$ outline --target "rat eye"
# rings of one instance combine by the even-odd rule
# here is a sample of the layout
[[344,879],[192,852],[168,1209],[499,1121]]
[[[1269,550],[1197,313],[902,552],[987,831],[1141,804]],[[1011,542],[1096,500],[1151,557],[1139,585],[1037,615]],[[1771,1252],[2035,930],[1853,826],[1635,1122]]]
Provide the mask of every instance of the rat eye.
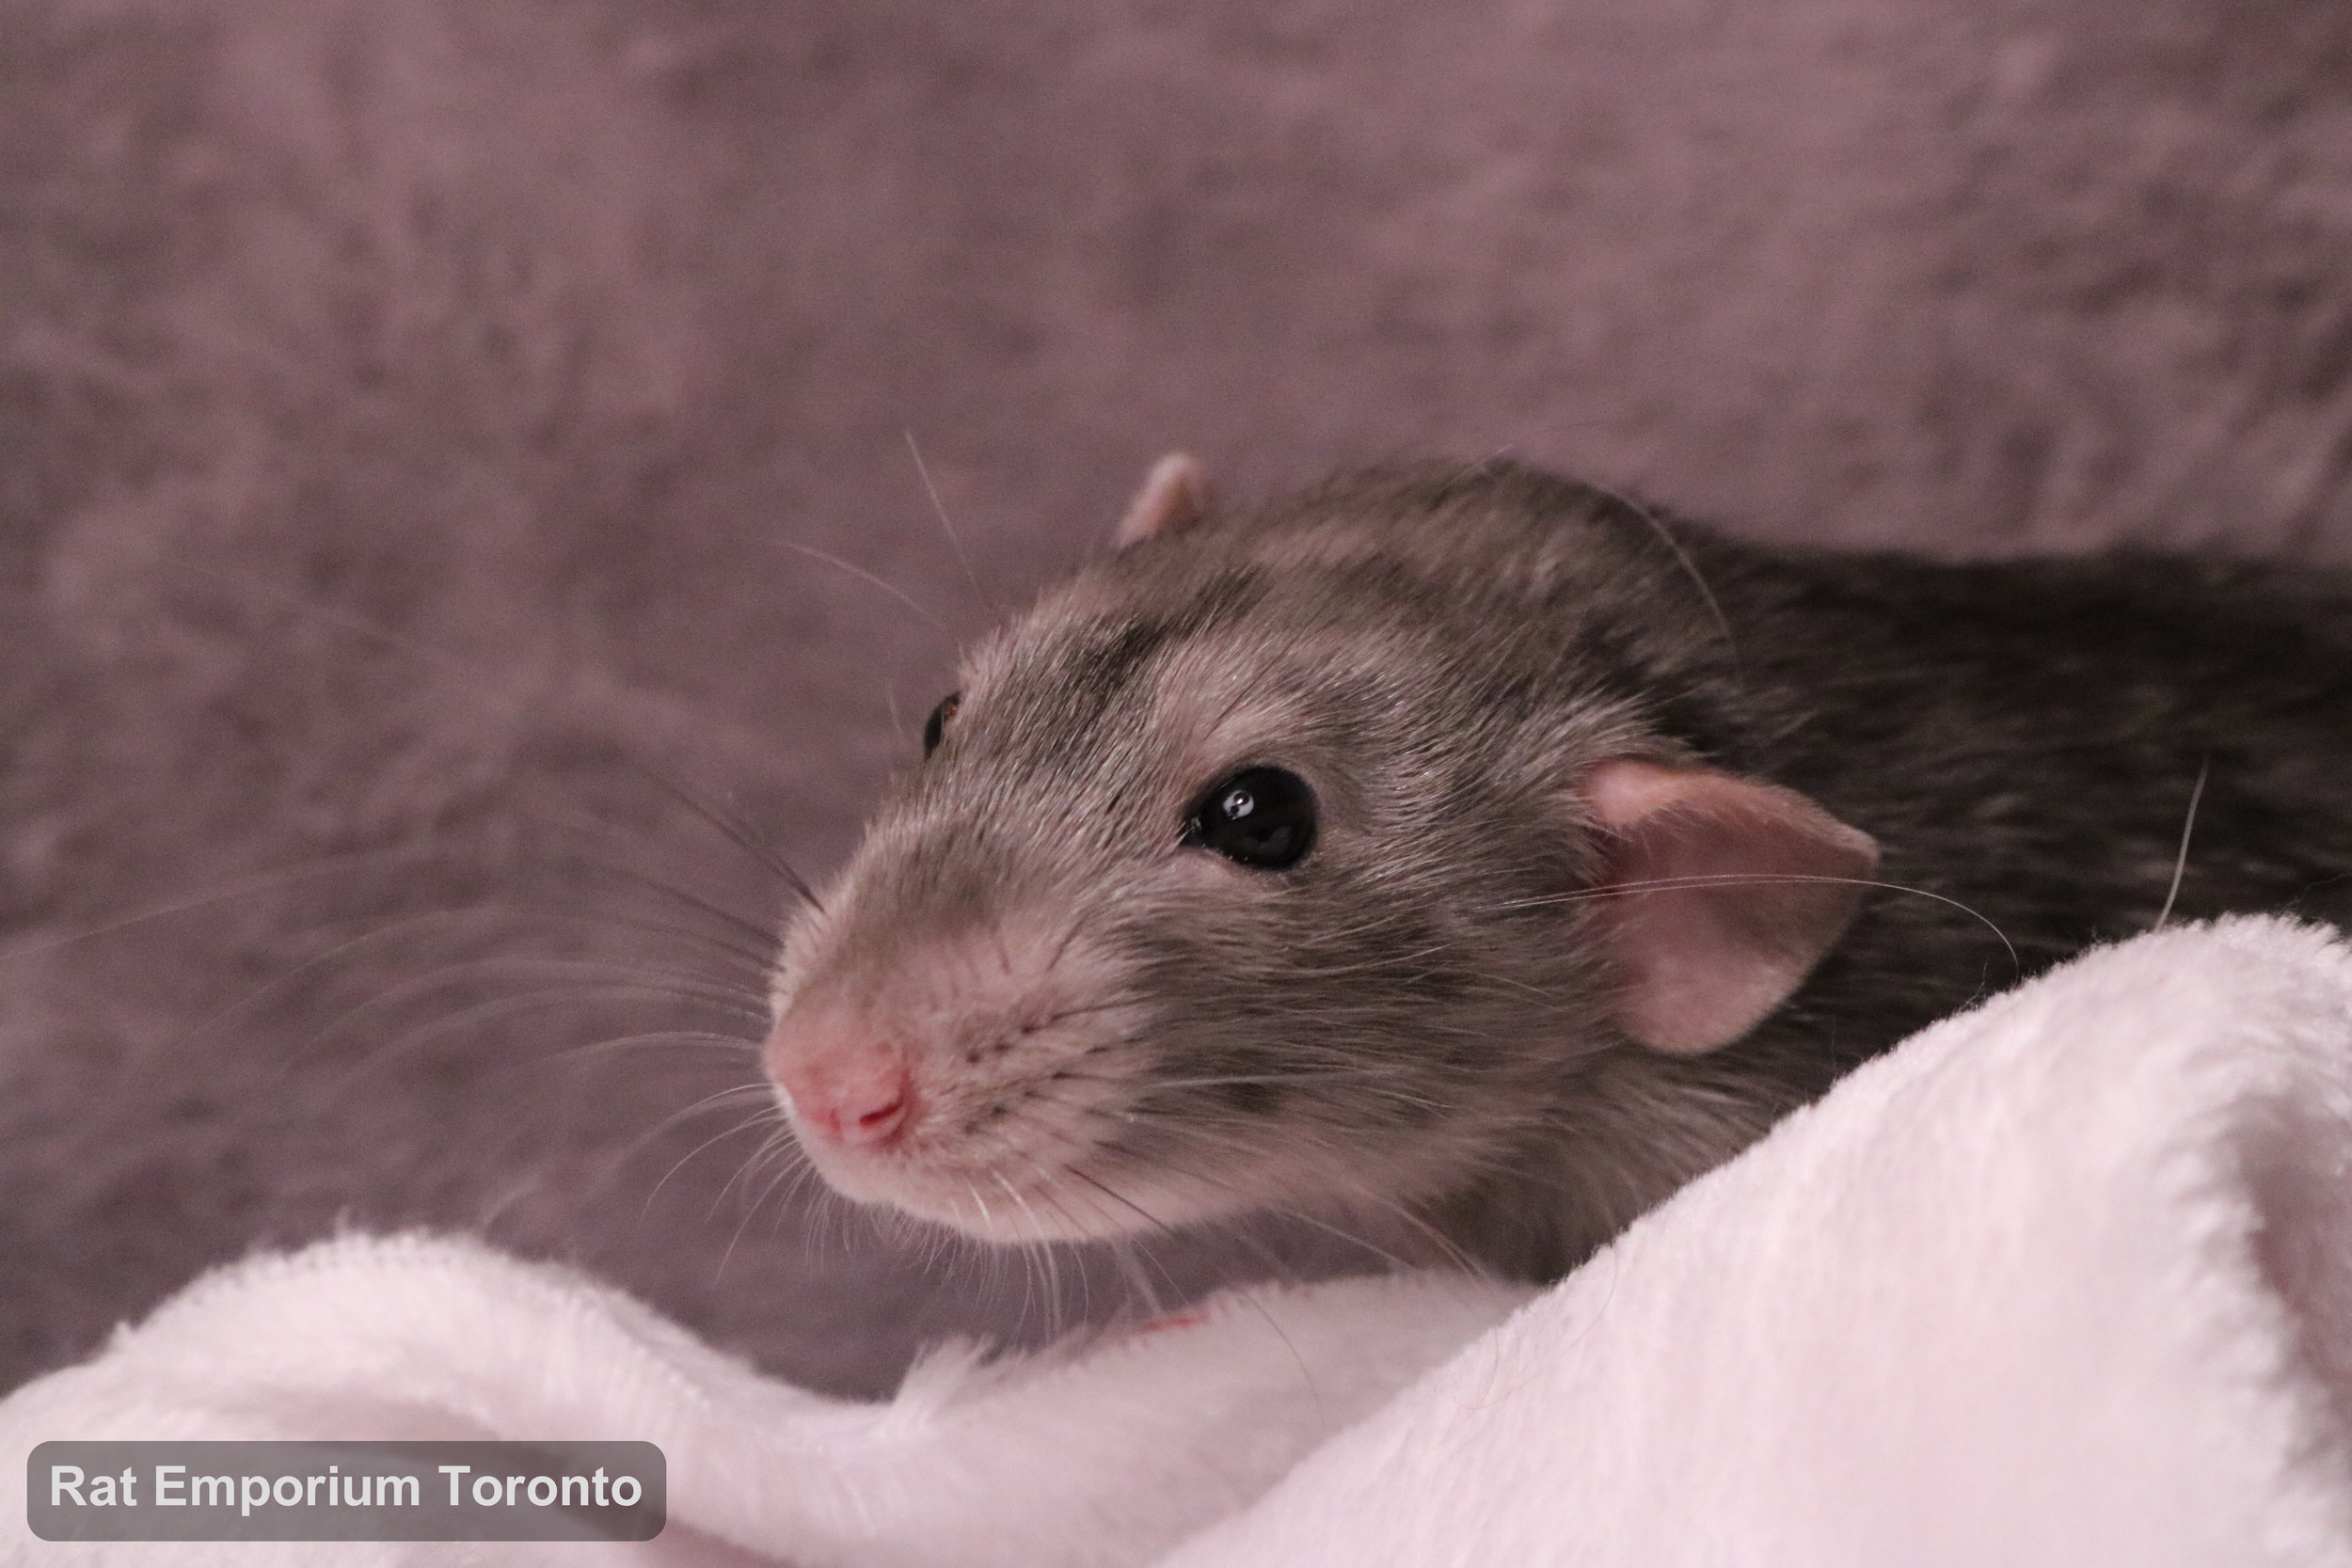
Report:
[[1238,772],[1215,784],[1200,800],[1187,823],[1184,843],[1208,848],[1236,863],[1256,869],[1279,870],[1299,863],[1313,846],[1316,829],[1315,802],[1308,784],[1295,774],[1279,768],[1256,768]]
[[923,732],[923,751],[926,757],[931,755],[941,743],[947,724],[954,717],[961,702],[961,691],[953,691],[942,699],[931,711],[926,720]]

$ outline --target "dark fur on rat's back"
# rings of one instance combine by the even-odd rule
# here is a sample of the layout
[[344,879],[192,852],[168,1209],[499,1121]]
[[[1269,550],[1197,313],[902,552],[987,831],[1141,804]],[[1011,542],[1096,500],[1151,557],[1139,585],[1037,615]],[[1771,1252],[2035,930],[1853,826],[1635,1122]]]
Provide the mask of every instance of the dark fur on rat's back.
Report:
[[[1042,1115],[1073,1084],[1099,1097],[1041,1146],[1114,1200],[1164,1189],[1179,1211],[1262,1207],[1410,1217],[1487,1265],[1540,1278],[1564,1271],[1651,1204],[1915,1028],[2084,947],[2156,923],[2201,769],[2207,777],[2173,919],[2255,909],[2352,916],[2352,586],[2305,571],[2132,557],[1966,565],[1757,548],[1677,523],[1672,531],[1607,494],[1511,466],[1353,475],[1265,511],[1147,539],[1088,569],[977,655],[945,745],[887,802],[813,964],[823,983],[887,988],[898,933],[981,927],[1049,908],[1119,974],[1105,1028],[993,1094],[994,1117]],[[1591,942],[1597,839],[1573,791],[1596,762],[1626,754],[1716,768],[1793,788],[1880,842],[1882,881],[1840,941],[1792,998],[1743,1039],[1702,1056],[1663,1054],[1616,1036]],[[1324,818],[1315,850],[1294,869],[1253,873],[1177,844],[1184,815],[1223,770],[1286,767],[1312,783]],[[1224,752],[1200,736],[1262,707],[1263,722]]]

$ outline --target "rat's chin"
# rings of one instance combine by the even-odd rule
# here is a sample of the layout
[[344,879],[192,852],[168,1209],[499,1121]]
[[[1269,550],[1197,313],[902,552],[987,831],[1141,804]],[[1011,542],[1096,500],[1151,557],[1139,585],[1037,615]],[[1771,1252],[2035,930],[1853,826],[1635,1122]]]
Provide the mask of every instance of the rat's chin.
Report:
[[1205,1209],[1165,1192],[1131,1198],[1104,1183],[1065,1169],[1027,1169],[1018,1180],[1009,1172],[986,1165],[962,1166],[897,1151],[811,1150],[809,1155],[819,1175],[842,1196],[946,1227],[979,1240],[1002,1244],[1112,1240],[1213,1217]]

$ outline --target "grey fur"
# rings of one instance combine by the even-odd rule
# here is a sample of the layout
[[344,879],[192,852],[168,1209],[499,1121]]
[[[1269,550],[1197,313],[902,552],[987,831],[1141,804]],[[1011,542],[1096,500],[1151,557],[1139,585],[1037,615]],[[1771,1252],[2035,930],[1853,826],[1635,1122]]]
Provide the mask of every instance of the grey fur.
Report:
[[[2327,576],[2140,557],[1950,567],[1894,557],[1767,551],[1653,517],[1606,493],[1501,464],[1345,477],[1262,514],[1155,535],[1084,570],[974,653],[942,745],[898,784],[826,904],[798,926],[779,1000],[838,992],[871,1036],[909,1053],[922,1101],[957,1104],[876,1163],[1002,1186],[1104,1235],[1273,1210],[1423,1238],[1513,1273],[1550,1276],[1854,1064],[1935,1016],[2083,946],[2153,924],[2170,904],[2184,812],[2206,784],[2176,912],[2279,908],[2331,918],[2352,910],[2352,583]],[[1596,887],[1605,846],[1575,791],[1596,765],[1618,756],[1707,766],[1796,788],[1883,844],[1884,879],[1840,945],[1776,1015],[1728,1049],[1690,1060],[1642,1048],[1616,1031],[1596,924],[1618,891]],[[1219,777],[1268,765],[1303,776],[1322,803],[1321,838],[1295,869],[1260,873],[1179,842],[1188,810]],[[1006,957],[998,990],[1055,989],[1051,1005],[1003,1005],[978,1043],[948,981],[917,1017],[896,1004],[953,953],[1058,929],[1045,962]],[[882,1169],[863,1188],[977,1230],[996,1221],[908,1200]],[[1062,966],[1100,976],[1073,991]]]

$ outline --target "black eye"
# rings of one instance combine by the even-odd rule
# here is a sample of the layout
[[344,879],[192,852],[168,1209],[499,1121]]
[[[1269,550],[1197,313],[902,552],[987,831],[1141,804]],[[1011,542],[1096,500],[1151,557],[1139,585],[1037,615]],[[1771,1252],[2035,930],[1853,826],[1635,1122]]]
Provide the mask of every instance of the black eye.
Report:
[[923,749],[926,758],[933,753],[941,743],[947,724],[954,717],[961,704],[961,692],[954,691],[943,698],[930,712],[925,722],[923,733]]
[[1309,786],[1296,775],[1279,768],[1256,768],[1238,772],[1216,784],[1201,798],[1186,826],[1185,843],[1208,848],[1238,863],[1257,869],[1280,870],[1299,863],[1313,846],[1316,830],[1315,801]]

